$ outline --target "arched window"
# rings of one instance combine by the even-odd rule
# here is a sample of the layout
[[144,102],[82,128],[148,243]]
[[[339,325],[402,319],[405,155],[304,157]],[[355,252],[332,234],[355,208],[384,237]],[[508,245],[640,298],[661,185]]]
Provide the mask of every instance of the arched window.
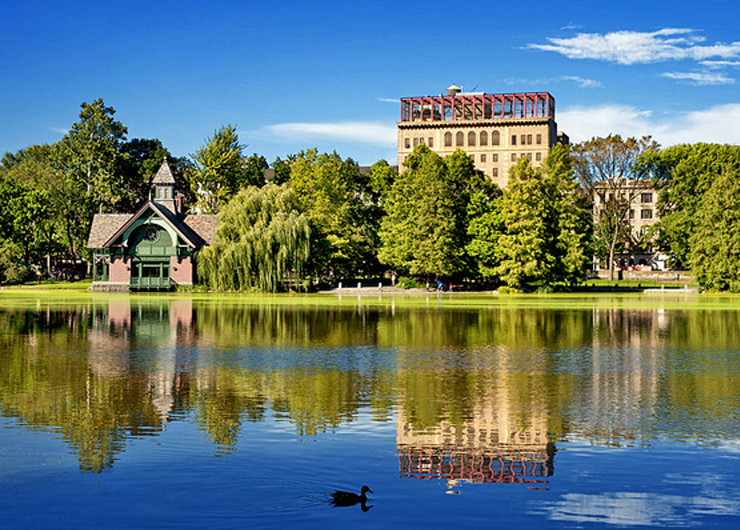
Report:
[[451,132],[446,132],[444,136],[444,143],[445,147],[451,147],[452,145],[452,136]]
[[476,144],[476,133],[472,131],[468,133],[468,146],[475,146]]
[[480,145],[483,146],[487,146],[488,144],[488,134],[486,131],[482,131],[480,134]]
[[497,131],[493,131],[492,135],[491,136],[491,142],[493,146],[496,146],[500,145],[500,133]]
[[464,144],[464,136],[463,132],[458,132],[456,135],[456,146],[462,147]]

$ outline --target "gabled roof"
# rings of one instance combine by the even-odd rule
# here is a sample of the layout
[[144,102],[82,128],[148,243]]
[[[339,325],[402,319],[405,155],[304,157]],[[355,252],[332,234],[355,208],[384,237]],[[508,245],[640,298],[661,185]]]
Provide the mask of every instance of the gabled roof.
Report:
[[191,247],[198,248],[213,242],[217,220],[215,215],[192,215],[183,220],[179,218],[167,208],[153,201],[148,201],[134,214],[95,214],[88,242],[88,248],[107,248],[129,227],[149,209],[153,210],[171,226]]
[[96,214],[93,220],[87,245],[88,248],[104,248],[106,243],[114,234],[119,232],[123,226],[127,225],[129,220],[134,216],[131,214]]

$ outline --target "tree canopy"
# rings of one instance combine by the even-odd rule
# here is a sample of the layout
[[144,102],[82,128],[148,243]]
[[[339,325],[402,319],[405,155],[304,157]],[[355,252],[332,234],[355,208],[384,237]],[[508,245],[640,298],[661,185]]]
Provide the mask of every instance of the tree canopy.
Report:
[[226,204],[219,215],[219,223],[214,244],[202,249],[199,255],[201,281],[213,289],[224,291],[242,291],[252,289],[276,292],[289,273],[300,279],[310,255],[311,230],[308,216],[301,210],[296,192],[286,187],[269,184],[261,188],[251,186],[242,190]]

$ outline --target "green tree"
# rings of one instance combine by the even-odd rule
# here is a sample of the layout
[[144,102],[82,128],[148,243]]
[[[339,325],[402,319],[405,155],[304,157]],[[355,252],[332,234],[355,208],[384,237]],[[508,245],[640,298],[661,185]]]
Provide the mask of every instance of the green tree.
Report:
[[690,237],[689,261],[691,265],[691,269],[700,285],[709,290],[740,292],[740,173],[725,169],[703,195],[696,210],[695,227]]
[[373,200],[369,195],[368,178],[360,173],[359,165],[350,158],[343,160],[336,152],[329,154],[319,154],[315,148],[290,157],[290,170],[289,185],[296,193],[302,208],[307,214],[314,229],[312,246],[311,269],[317,274],[329,272],[335,276],[347,276],[361,271],[366,273],[372,270],[374,262],[373,233],[373,215],[367,216]]
[[473,194],[485,190],[481,174],[475,170],[471,159],[459,150],[445,160],[424,145],[419,145],[406,161],[407,169],[396,178],[384,201],[386,216],[382,221],[380,235],[382,244],[379,254],[380,261],[396,270],[418,276],[435,277],[460,275],[470,271],[470,260],[466,250],[468,241],[467,218],[468,205]]
[[52,256],[58,254],[64,248],[59,245],[59,235],[57,228],[62,225],[58,220],[59,209],[55,203],[55,190],[59,185],[60,178],[54,164],[55,145],[35,145],[21,150],[14,154],[8,153],[4,156],[0,168],[0,237],[12,240],[19,250],[20,261],[16,265],[21,268],[26,268],[32,264],[49,266]]
[[240,143],[235,127],[231,125],[226,125],[215,131],[213,137],[206,138],[204,145],[191,155],[194,167],[188,176],[191,186],[194,190],[197,197],[195,208],[202,213],[210,214],[217,213],[239,190],[244,184],[244,168],[242,158],[243,147]]
[[578,193],[568,153],[562,146],[555,146],[540,168],[533,168],[527,158],[522,158],[510,172],[509,186],[504,192],[500,208],[500,224],[503,228],[496,241],[496,249],[489,251],[500,261],[493,271],[510,287],[518,289],[530,289],[539,284],[570,283],[581,281],[589,259],[590,219],[582,196]]
[[636,168],[644,178],[651,178],[658,195],[657,207],[660,219],[656,226],[660,248],[669,255],[671,265],[677,268],[689,267],[691,260],[691,238],[699,218],[697,213],[704,194],[723,173],[728,172],[740,176],[740,146],[698,143],[677,145],[662,150],[652,149],[641,155]]
[[249,187],[241,191],[224,207],[219,215],[219,223],[214,244],[204,248],[199,255],[199,272],[202,282],[214,289],[224,291],[240,291],[254,289],[274,292],[280,288],[287,274],[292,274],[300,278],[310,255],[311,229],[307,215],[302,212],[296,193],[286,187],[269,184],[261,188]]
[[89,103],[82,103],[78,121],[57,145],[56,154],[57,169],[60,176],[59,186],[55,189],[56,205],[70,258],[87,253],[86,244],[93,216],[98,211],[116,211],[116,207],[125,196],[125,189],[120,172],[116,171],[120,148],[128,129],[114,118],[115,108],[105,106],[102,98]]
[[657,144],[649,137],[624,139],[619,135],[610,135],[606,138],[596,137],[573,147],[574,166],[576,175],[581,185],[598,204],[599,209],[594,218],[597,239],[601,240],[607,253],[606,257],[610,280],[614,280],[614,258],[618,245],[624,241],[625,227],[628,223],[628,215],[632,203],[642,189],[640,181],[645,178],[642,173],[632,171],[640,155],[650,149],[657,149]]

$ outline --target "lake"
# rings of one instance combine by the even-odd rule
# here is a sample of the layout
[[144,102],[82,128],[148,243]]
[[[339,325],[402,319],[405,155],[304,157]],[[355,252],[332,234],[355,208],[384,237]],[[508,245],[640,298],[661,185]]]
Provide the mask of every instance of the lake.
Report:
[[[246,296],[206,295],[135,296],[1,291],[0,296],[0,528],[46,529],[408,528],[738,528],[740,514],[740,298],[682,292],[523,296],[436,294],[408,296],[391,294]],[[358,492],[364,484],[373,489],[366,503],[337,507],[328,502],[334,489]]]

